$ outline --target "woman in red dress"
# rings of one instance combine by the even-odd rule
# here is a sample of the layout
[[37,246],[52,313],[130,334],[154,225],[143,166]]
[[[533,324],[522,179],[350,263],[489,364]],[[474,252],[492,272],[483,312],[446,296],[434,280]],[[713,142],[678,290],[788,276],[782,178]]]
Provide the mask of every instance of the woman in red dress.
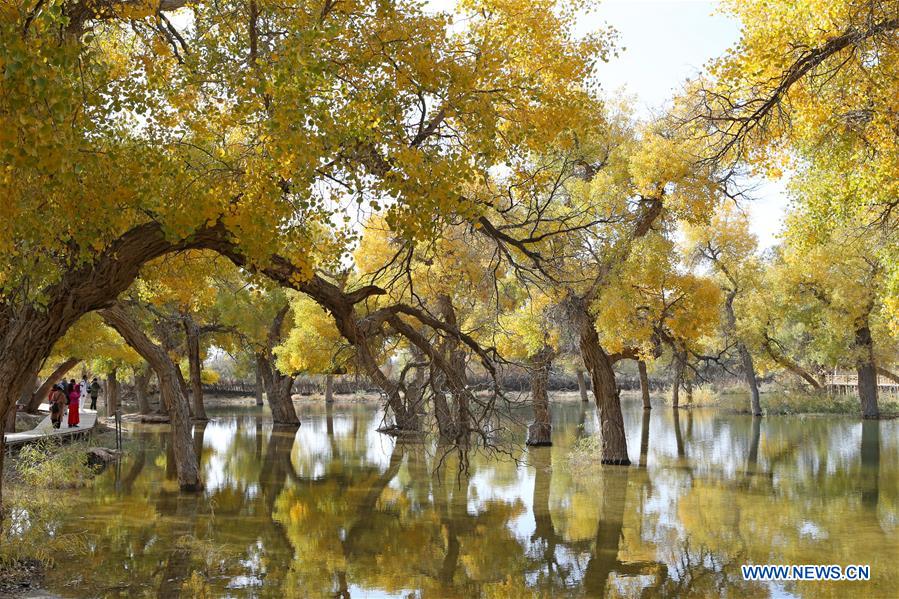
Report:
[[68,388],[68,396],[69,400],[68,405],[68,427],[78,427],[80,422],[79,411],[80,386],[76,384],[75,380],[71,378]]

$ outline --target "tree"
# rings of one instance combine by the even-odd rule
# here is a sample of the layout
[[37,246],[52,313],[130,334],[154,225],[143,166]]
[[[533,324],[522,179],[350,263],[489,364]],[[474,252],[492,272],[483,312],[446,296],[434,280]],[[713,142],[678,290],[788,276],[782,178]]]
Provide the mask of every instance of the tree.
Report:
[[[770,278],[778,277],[782,296],[780,304],[774,304],[784,312],[784,335],[765,331],[769,350],[776,354],[775,346],[788,356],[781,348],[791,348],[790,332],[793,336],[792,348],[802,347],[802,355],[820,368],[843,366],[855,368],[858,374],[862,416],[875,419],[879,416],[876,381],[878,357],[888,363],[896,358],[896,341],[888,325],[884,303],[885,274],[880,262],[873,258],[869,243],[877,243],[870,237],[863,240],[839,233],[811,244],[804,242],[804,236],[793,237],[802,226],[796,224],[788,228],[791,233]],[[792,370],[807,380],[798,366],[791,366]],[[794,356],[800,354],[793,348]]]
[[[775,176],[788,169],[801,179],[826,183],[828,189],[803,206],[804,217],[812,227],[826,229],[835,223],[844,230],[855,229],[858,236],[877,229],[896,233],[898,158],[894,99],[899,91],[896,60],[899,5],[895,0],[839,0],[829,3],[825,10],[814,0],[753,0],[728,3],[728,9],[742,22],[740,42],[711,67],[712,81],[705,83],[701,113],[708,132],[717,138],[718,155],[744,161]],[[899,277],[896,241],[884,246],[877,256],[894,291]],[[889,308],[894,319],[896,303],[892,302]]]
[[332,390],[332,376],[346,371],[355,358],[352,348],[346,344],[336,327],[333,320],[320,305],[304,295],[295,294],[290,297],[292,324],[283,340],[273,351],[276,358],[275,365],[279,371],[309,374],[322,374],[326,376],[326,402],[333,401]]
[[[217,309],[221,316],[222,324],[228,329],[227,338],[219,338],[224,346],[237,347],[248,353],[255,365],[255,370],[262,385],[275,423],[281,425],[298,425],[299,421],[292,401],[292,390],[297,370],[281,370],[276,362],[276,350],[282,342],[288,330],[290,306],[286,292],[264,281],[254,282],[236,269],[232,269],[217,276]],[[290,366],[289,362],[283,362],[281,366]]]
[[498,348],[503,356],[512,359],[525,360],[530,379],[531,393],[531,401],[534,411],[534,421],[528,428],[527,445],[539,446],[552,444],[552,427],[547,387],[552,361],[559,354],[560,338],[558,326],[558,306],[552,306],[550,297],[535,293],[517,310],[500,317],[499,327],[501,340]]
[[131,284],[144,264],[163,255],[189,249],[213,249],[240,265],[310,294],[333,314],[344,337],[358,347],[367,332],[356,320],[353,307],[377,290],[341,291],[315,273],[317,267],[337,265],[353,236],[350,227],[338,225],[352,201],[365,209],[381,200],[388,204],[388,224],[404,237],[423,238],[447,217],[474,218],[481,206],[457,193],[520,149],[537,147],[590,118],[583,81],[606,48],[605,36],[574,36],[572,12],[554,10],[551,2],[466,2],[460,6],[468,27],[450,29],[445,15],[428,13],[411,4],[388,8],[380,2],[315,7],[255,3],[198,3],[190,6],[190,27],[154,26],[169,11],[185,6],[178,0],[120,10],[115,2],[102,8],[76,0],[21,10],[11,6],[0,30],[4,75],[0,90],[0,155],[6,168],[0,182],[7,233],[0,245],[0,261],[6,265],[0,283],[0,351],[10,359],[0,365],[0,414],[5,416],[60,337],[84,314],[107,306]]
[[751,290],[759,281],[761,265],[755,253],[757,244],[755,236],[750,233],[748,217],[730,204],[725,204],[714,215],[709,225],[705,227],[689,227],[686,233],[688,252],[711,266],[716,274],[717,281],[724,294],[724,329],[726,338],[732,338],[741,362],[744,377],[750,392],[750,409],[754,416],[761,416],[758,384],[751,351],[739,329],[736,302],[743,302]]
[[[506,195],[504,210],[497,210],[479,220],[479,231],[495,241],[500,255],[510,262],[519,276],[563,287],[565,294],[563,304],[578,338],[581,354],[592,379],[602,427],[603,463],[629,464],[618,388],[609,351],[602,344],[596,325],[601,293],[646,235],[654,231],[667,231],[679,219],[701,222],[717,202],[728,180],[711,164],[698,161],[702,147],[672,131],[665,121],[644,124],[638,136],[629,117],[612,113],[592,140],[575,142],[552,153],[545,149],[541,156],[523,158],[498,192]],[[521,180],[539,181],[539,192],[517,192]]]
[[151,366],[155,370],[159,383],[162,400],[168,411],[172,429],[172,437],[179,483],[182,490],[199,490],[202,486],[199,473],[198,462],[190,432],[190,422],[186,398],[179,383],[175,365],[164,349],[155,343],[141,331],[139,325],[123,306],[117,304],[102,310],[100,314],[108,325],[116,330]]

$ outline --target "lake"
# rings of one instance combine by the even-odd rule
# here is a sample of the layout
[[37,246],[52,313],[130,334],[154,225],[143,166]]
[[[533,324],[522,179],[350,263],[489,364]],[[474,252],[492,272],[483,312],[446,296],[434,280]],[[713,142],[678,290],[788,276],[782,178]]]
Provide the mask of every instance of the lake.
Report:
[[[90,550],[83,558],[61,560],[46,574],[45,589],[69,597],[161,596],[294,597],[666,597],[670,596],[889,597],[899,586],[899,420],[863,422],[853,417],[774,416],[759,420],[711,409],[681,410],[657,407],[646,416],[636,400],[623,401],[632,467],[591,466],[588,440],[598,428],[595,407],[575,401],[553,402],[554,446],[528,449],[513,442],[498,452],[473,454],[467,473],[460,472],[458,459],[427,442],[399,442],[376,431],[384,414],[369,404],[299,405],[302,426],[296,430],[273,429],[270,417],[258,408],[210,409],[211,422],[193,428],[206,487],[202,495],[180,495],[164,428],[145,426],[127,436],[131,449],[122,463],[103,472],[92,487],[63,493],[67,508],[78,514],[58,532],[86,534]],[[741,564],[870,564],[871,582],[754,583],[742,580]],[[507,436],[524,441],[523,425],[512,425]]]

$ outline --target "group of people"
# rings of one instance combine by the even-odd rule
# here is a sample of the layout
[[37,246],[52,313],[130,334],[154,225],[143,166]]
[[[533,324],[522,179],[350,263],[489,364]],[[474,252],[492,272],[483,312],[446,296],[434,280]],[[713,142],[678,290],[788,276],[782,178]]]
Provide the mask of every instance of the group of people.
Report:
[[95,376],[89,385],[85,375],[79,384],[73,378],[68,383],[62,381],[54,386],[51,390],[49,398],[51,421],[54,428],[60,428],[64,417],[68,413],[67,424],[68,428],[79,427],[80,421],[80,406],[90,397],[90,410],[96,410],[96,403],[101,390],[100,384]]

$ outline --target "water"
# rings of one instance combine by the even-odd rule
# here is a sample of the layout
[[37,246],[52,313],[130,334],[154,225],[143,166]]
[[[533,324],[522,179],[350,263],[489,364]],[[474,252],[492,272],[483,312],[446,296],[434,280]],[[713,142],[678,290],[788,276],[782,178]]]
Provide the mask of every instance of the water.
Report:
[[[670,409],[656,408],[646,422],[638,405],[627,401],[625,416],[633,468],[570,468],[569,453],[578,439],[594,434],[598,422],[592,405],[553,403],[554,447],[530,449],[510,447],[513,457],[473,456],[469,476],[457,476],[457,460],[449,456],[439,474],[433,469],[440,456],[430,444],[399,444],[376,432],[382,414],[372,406],[302,407],[303,426],[295,433],[274,432],[261,411],[230,409],[194,431],[207,489],[200,496],[180,495],[164,432],[148,428],[134,435],[136,449],[119,467],[104,472],[93,487],[66,493],[66,508],[79,515],[59,532],[87,532],[92,551],[84,558],[62,560],[48,573],[45,588],[68,597],[176,596],[193,575],[194,588],[206,583],[209,596],[254,597],[647,597],[666,596],[893,597],[899,585],[896,561],[899,556],[899,421],[862,422],[850,417],[770,417],[756,426],[749,417],[708,410],[683,411],[676,419]],[[871,564],[872,582],[769,584],[743,582],[739,568],[742,563]]]

